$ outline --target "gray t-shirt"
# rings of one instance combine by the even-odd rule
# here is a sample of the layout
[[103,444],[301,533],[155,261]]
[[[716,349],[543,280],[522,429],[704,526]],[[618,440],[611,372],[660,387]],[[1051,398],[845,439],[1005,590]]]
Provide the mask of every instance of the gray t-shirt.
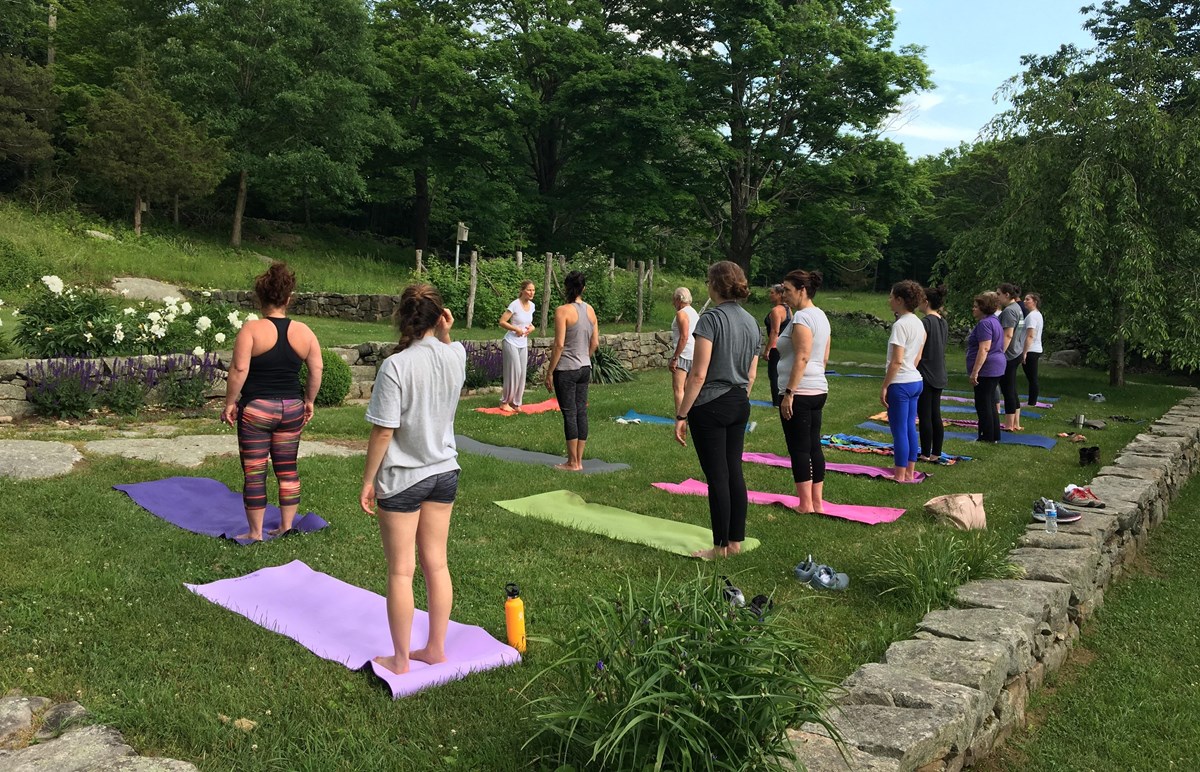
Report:
[[375,481],[377,498],[385,498],[399,494],[427,477],[459,469],[454,434],[454,417],[465,378],[466,350],[460,342],[445,344],[432,335],[417,340],[406,349],[387,358],[379,367],[365,419],[372,424],[396,429],[383,459]]
[[831,328],[826,315],[820,308],[813,305],[807,308],[796,311],[790,324],[787,324],[779,335],[777,346],[780,356],[777,366],[778,382],[781,391],[789,386],[796,360],[796,355],[793,336],[798,334],[798,327],[808,328],[812,336],[812,344],[808,361],[797,387],[799,391],[813,393],[828,393],[828,383],[825,373],[825,354],[831,337]]
[[1001,327],[1005,330],[1012,329],[1013,333],[1011,341],[1005,352],[1006,359],[1012,360],[1021,356],[1023,352],[1024,340],[1024,314],[1019,303],[1013,301],[1000,312]]
[[709,340],[712,344],[712,352],[704,384],[693,405],[698,406],[718,398],[733,388],[747,389],[749,385],[749,373],[751,364],[761,349],[762,341],[761,333],[756,320],[735,301],[728,301],[701,314],[696,326],[695,337]]
[[922,324],[926,332],[926,338],[922,356],[918,368],[925,384],[932,388],[943,389],[948,385],[948,379],[945,362],[946,349],[948,334],[948,325],[945,319],[940,316],[927,315],[922,320]]

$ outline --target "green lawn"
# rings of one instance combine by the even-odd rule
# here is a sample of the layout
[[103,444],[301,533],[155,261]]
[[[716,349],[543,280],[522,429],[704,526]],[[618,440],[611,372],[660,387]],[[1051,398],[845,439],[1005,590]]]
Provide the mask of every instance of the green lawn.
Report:
[[1200,543],[1200,480],[1192,480],[1171,507],[1167,521],[1152,533],[1149,550],[1140,562],[1143,571],[1116,584],[1079,641],[1066,667],[1048,681],[1047,687],[1031,702],[1031,730],[1012,739],[988,768],[1013,772],[1044,770],[1119,770],[1123,772],[1200,769],[1200,597],[1196,591],[1200,578],[1196,556]]
[[[521,746],[532,726],[520,689],[554,654],[546,646],[533,646],[523,666],[478,675],[395,703],[364,676],[317,658],[295,644],[191,595],[181,585],[233,576],[296,559],[356,585],[384,592],[384,565],[374,522],[356,510],[362,459],[308,459],[301,462],[305,505],[333,523],[326,532],[246,549],[178,530],[146,514],[109,486],[179,474],[211,476],[239,488],[238,462],[226,457],[190,471],[144,462],[93,458],[68,477],[50,481],[0,482],[4,575],[0,609],[0,688],[78,699],[143,751],[193,760],[203,769],[517,769],[533,760]],[[706,501],[658,492],[649,483],[700,476],[693,449],[674,445],[668,427],[619,425],[607,420],[628,410],[669,415],[671,399],[666,372],[646,372],[633,383],[593,388],[588,455],[632,464],[631,471],[585,477],[464,455],[462,483],[449,556],[456,584],[455,618],[503,635],[503,584],[521,582],[531,635],[552,636],[572,631],[591,595],[611,596],[628,577],[636,587],[651,587],[658,576],[691,577],[698,564],[668,554],[511,515],[491,502],[568,486],[586,498],[653,516],[707,525]],[[812,644],[809,666],[817,674],[839,679],[911,631],[919,613],[878,595],[861,580],[882,544],[911,544],[930,524],[920,505],[940,493],[984,491],[990,527],[1013,540],[1023,528],[1031,500],[1087,478],[1077,465],[1076,448],[983,447],[950,441],[948,450],[976,454],[979,460],[936,470],[921,487],[831,474],[825,491],[835,502],[903,506],[909,513],[896,523],[876,527],[752,506],[749,530],[764,546],[724,565],[699,568],[731,573],[748,594],[774,593],[782,620]],[[1044,391],[1064,399],[1030,429],[1053,434],[1074,413],[1129,415],[1150,420],[1172,405],[1180,393],[1160,381],[1114,392],[1098,373],[1046,367]],[[563,444],[558,414],[501,419],[472,412],[495,397],[464,399],[456,429],[487,442],[558,453]],[[833,379],[824,430],[848,432],[877,409],[878,379]],[[791,568],[809,553],[853,577],[848,593],[820,596],[791,579]],[[364,441],[363,407],[321,410],[305,434],[312,439]],[[785,453],[777,415],[756,407],[757,431],[747,437],[748,450]],[[748,465],[751,488],[786,493],[791,486],[787,470]],[[1140,430],[1136,425],[1117,424],[1093,437],[1108,460]],[[882,344],[839,341],[833,360],[882,358]],[[219,722],[218,714],[260,722],[248,735]],[[830,452],[831,460],[887,465],[884,457]],[[953,387],[965,388],[960,353],[953,353]],[[188,421],[190,430],[220,431],[214,418]],[[1109,396],[1103,407],[1086,401],[1086,393],[1102,390]],[[764,372],[756,396],[766,395]]]

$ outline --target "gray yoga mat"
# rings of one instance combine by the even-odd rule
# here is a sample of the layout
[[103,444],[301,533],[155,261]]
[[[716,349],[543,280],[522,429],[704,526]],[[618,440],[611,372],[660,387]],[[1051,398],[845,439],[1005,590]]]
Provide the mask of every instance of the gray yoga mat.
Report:
[[[463,452],[497,458],[513,462],[549,466],[565,462],[565,457],[522,449],[488,444],[473,439],[464,435],[455,435],[457,449]],[[607,462],[596,459],[584,459],[582,473],[587,474],[620,471],[631,468],[628,464]]]

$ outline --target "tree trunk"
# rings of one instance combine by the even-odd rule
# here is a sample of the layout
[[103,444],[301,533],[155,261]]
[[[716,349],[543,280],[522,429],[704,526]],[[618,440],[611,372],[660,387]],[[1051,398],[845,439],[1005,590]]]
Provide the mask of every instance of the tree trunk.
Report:
[[239,175],[239,182],[234,214],[230,244],[234,247],[240,247],[242,239],[242,223],[247,195],[247,188],[248,170],[242,169]]
[[54,37],[57,27],[57,8],[52,2],[49,7],[48,26],[49,36],[47,50],[47,68],[53,69],[56,58],[56,52],[54,42]]
[[179,193],[175,193],[173,199],[173,223],[177,228],[180,223],[180,197]]
[[413,235],[415,248],[424,250],[428,248],[428,238],[429,222],[431,211],[431,199],[429,189],[429,175],[427,166],[421,165],[413,170],[414,180],[414,208]]
[[1126,362],[1126,340],[1122,330],[1126,317],[1126,309],[1122,301],[1117,299],[1114,314],[1115,336],[1110,347],[1110,366],[1109,371],[1110,385],[1123,388]]
[[142,196],[139,191],[135,196],[134,219],[134,230],[135,236],[141,236],[142,232]]

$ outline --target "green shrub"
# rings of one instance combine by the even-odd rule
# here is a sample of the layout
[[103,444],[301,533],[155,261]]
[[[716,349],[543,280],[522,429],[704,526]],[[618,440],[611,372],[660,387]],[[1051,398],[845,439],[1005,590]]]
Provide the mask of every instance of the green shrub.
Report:
[[157,381],[161,403],[168,408],[189,409],[203,407],[206,402],[206,394],[223,373],[218,366],[219,361],[215,356],[206,354],[203,358],[193,355],[168,356],[161,359],[154,369],[155,375],[152,379]]
[[[321,349],[323,367],[321,383],[314,405],[322,407],[329,407],[341,405],[349,392],[352,381],[352,374],[349,366],[343,359],[330,349]],[[300,374],[302,387],[306,387],[308,374],[307,366],[302,364]]]
[[118,415],[134,416],[144,407],[149,390],[149,371],[142,363],[134,359],[130,359],[123,362],[114,362],[112,369],[98,396],[100,404]]
[[95,406],[103,381],[103,367],[99,362],[70,358],[39,361],[25,372],[26,380],[31,384],[27,391],[29,401],[38,415],[56,418],[84,419]]
[[942,526],[919,534],[915,545],[894,543],[883,546],[867,562],[876,567],[866,578],[882,595],[891,594],[900,601],[923,613],[933,609],[949,607],[953,604],[957,588],[966,582],[979,579],[1015,578],[1021,576],[1021,569],[1008,561],[1007,554],[1011,545],[997,533],[984,531],[957,531]]
[[591,382],[604,384],[613,383],[621,383],[632,381],[634,376],[621,362],[612,348],[607,346],[600,346],[591,357]]
[[[478,278],[473,320],[473,326],[479,328],[496,328],[500,317],[509,304],[518,296],[521,282],[527,277],[541,285],[541,277],[535,276],[527,270],[519,270],[512,259],[490,259],[478,261]],[[451,310],[459,324],[465,326],[469,292],[469,263],[462,263],[457,280],[453,264],[433,259],[427,263],[428,273],[423,279],[437,287],[446,306]],[[540,294],[534,300],[541,304]]]
[[18,289],[37,282],[42,275],[48,272],[45,261],[38,256],[21,249],[13,242],[6,238],[0,237],[0,289]]
[[792,755],[786,729],[810,721],[824,724],[827,684],[806,674],[804,646],[768,612],[761,620],[747,608],[734,608],[724,597],[720,578],[698,576],[679,587],[670,587],[660,578],[651,592],[639,598],[629,585],[618,602],[597,600],[583,615],[573,636],[559,642],[563,654],[544,668],[530,683],[552,674],[545,686],[551,693],[530,702],[539,729],[527,743],[555,763],[576,769],[669,770],[785,769]]

